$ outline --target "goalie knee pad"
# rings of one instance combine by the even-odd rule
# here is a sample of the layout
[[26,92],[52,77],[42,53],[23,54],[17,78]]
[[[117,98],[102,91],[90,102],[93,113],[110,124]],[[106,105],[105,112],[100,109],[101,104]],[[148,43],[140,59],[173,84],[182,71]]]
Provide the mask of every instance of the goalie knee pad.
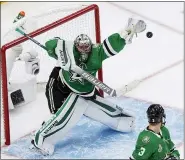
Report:
[[135,126],[135,118],[133,117],[120,117],[120,120],[118,122],[117,129],[116,130],[123,132],[130,132],[134,130]]
[[89,117],[106,125],[115,130],[123,132],[130,132],[134,130],[135,118],[135,117],[128,112],[127,113],[124,109],[117,105],[101,97],[97,96],[96,97],[95,101],[94,99],[88,101],[89,105],[85,113],[84,114]]
[[130,132],[134,130],[135,128],[135,117],[130,113],[129,113],[123,109],[121,107],[120,111],[121,109],[120,117],[119,117],[117,126],[116,130],[123,132]]

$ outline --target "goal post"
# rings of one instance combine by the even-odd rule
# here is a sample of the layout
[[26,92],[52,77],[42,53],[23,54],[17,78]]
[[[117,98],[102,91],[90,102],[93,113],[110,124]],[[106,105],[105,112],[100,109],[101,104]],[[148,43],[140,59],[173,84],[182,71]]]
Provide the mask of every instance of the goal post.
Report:
[[[48,38],[60,36],[56,33],[54,33],[55,28],[58,28],[59,31],[64,32],[68,32],[69,37],[72,31],[70,30],[68,31],[71,27],[68,27],[72,24],[72,20],[74,23],[72,27],[75,31],[73,32],[77,32],[78,24],[87,29],[86,34],[88,34],[88,29],[91,34],[92,26],[93,24],[94,32],[93,30],[94,43],[99,43],[101,42],[100,33],[100,26],[99,7],[95,4],[93,4],[88,6],[84,6],[79,9],[75,9],[75,11],[70,11],[70,14],[67,14],[64,16],[61,15],[61,18],[58,19],[51,23],[49,23],[41,27],[30,33],[28,33],[29,36],[33,38],[38,36],[39,37],[38,41],[43,39],[48,40]],[[10,139],[10,120],[9,116],[8,97],[8,88],[7,81],[8,83],[6,60],[7,62],[6,56],[7,50],[19,44],[26,43],[30,40],[24,36],[17,39],[11,41],[2,46],[1,49],[0,55],[1,59],[1,66],[2,94],[2,98],[1,115],[3,118],[4,127],[3,131],[5,143],[6,145],[10,145],[11,140]],[[93,12],[92,14],[94,18],[93,19],[94,22],[89,21],[89,17],[83,20],[77,19],[79,18],[77,17],[82,17],[89,13],[89,12]],[[102,70],[101,68],[98,72],[98,79],[102,81],[103,81],[103,77]],[[48,15],[44,13],[40,15],[41,19],[40,21],[43,19],[42,16],[46,16]],[[68,26],[64,27],[64,31],[62,31],[62,26],[66,24],[70,25]],[[83,33],[83,28],[79,28],[79,32]],[[100,91],[102,95],[103,95],[103,91]],[[77,33],[73,35],[75,36],[79,33]],[[29,42],[29,44],[33,43],[34,42]],[[58,12],[57,8],[55,12]],[[74,21],[80,21],[77,23]],[[72,38],[74,40],[73,36],[71,36]],[[42,56],[41,54],[41,58],[42,60]],[[53,13],[55,14],[54,10]]]

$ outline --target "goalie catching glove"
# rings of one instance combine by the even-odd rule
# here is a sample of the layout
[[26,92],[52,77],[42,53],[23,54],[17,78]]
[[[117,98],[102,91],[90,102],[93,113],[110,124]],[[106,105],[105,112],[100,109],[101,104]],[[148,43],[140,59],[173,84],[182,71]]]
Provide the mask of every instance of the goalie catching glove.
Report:
[[146,23],[142,20],[138,20],[131,18],[129,18],[128,23],[124,29],[125,30],[120,31],[120,36],[125,39],[127,44],[133,43],[132,42],[132,40],[135,34],[137,37],[137,33],[144,32],[142,31],[146,30]]

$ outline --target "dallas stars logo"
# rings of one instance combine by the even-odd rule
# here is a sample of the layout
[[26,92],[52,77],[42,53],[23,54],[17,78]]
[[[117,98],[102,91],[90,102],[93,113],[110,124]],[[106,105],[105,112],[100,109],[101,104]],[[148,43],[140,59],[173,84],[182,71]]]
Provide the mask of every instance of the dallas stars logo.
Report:
[[[75,82],[73,81],[78,81],[80,83],[84,85],[84,80],[81,76],[74,72],[70,71],[70,80],[68,81]],[[84,70],[87,68],[86,64],[84,63],[82,63],[78,66]]]
[[70,72],[70,80],[68,81],[75,82],[73,81],[78,81],[79,83],[84,84],[84,82],[83,78],[76,73],[75,73],[71,71]]

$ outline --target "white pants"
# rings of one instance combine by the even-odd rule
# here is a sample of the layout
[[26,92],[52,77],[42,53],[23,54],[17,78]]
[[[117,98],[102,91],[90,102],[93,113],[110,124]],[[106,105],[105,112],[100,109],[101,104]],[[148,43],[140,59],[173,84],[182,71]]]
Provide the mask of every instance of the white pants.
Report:
[[100,122],[118,131],[125,132],[129,132],[133,130],[135,118],[131,115],[125,112],[116,105],[111,103],[103,98],[96,95],[96,99],[92,100],[86,100],[82,97],[73,93],[71,93],[63,104],[57,112],[36,132],[34,140],[37,147],[41,147],[45,143],[54,144],[61,140],[73,126],[75,126],[82,116],[83,115],[84,115],[95,120]]

